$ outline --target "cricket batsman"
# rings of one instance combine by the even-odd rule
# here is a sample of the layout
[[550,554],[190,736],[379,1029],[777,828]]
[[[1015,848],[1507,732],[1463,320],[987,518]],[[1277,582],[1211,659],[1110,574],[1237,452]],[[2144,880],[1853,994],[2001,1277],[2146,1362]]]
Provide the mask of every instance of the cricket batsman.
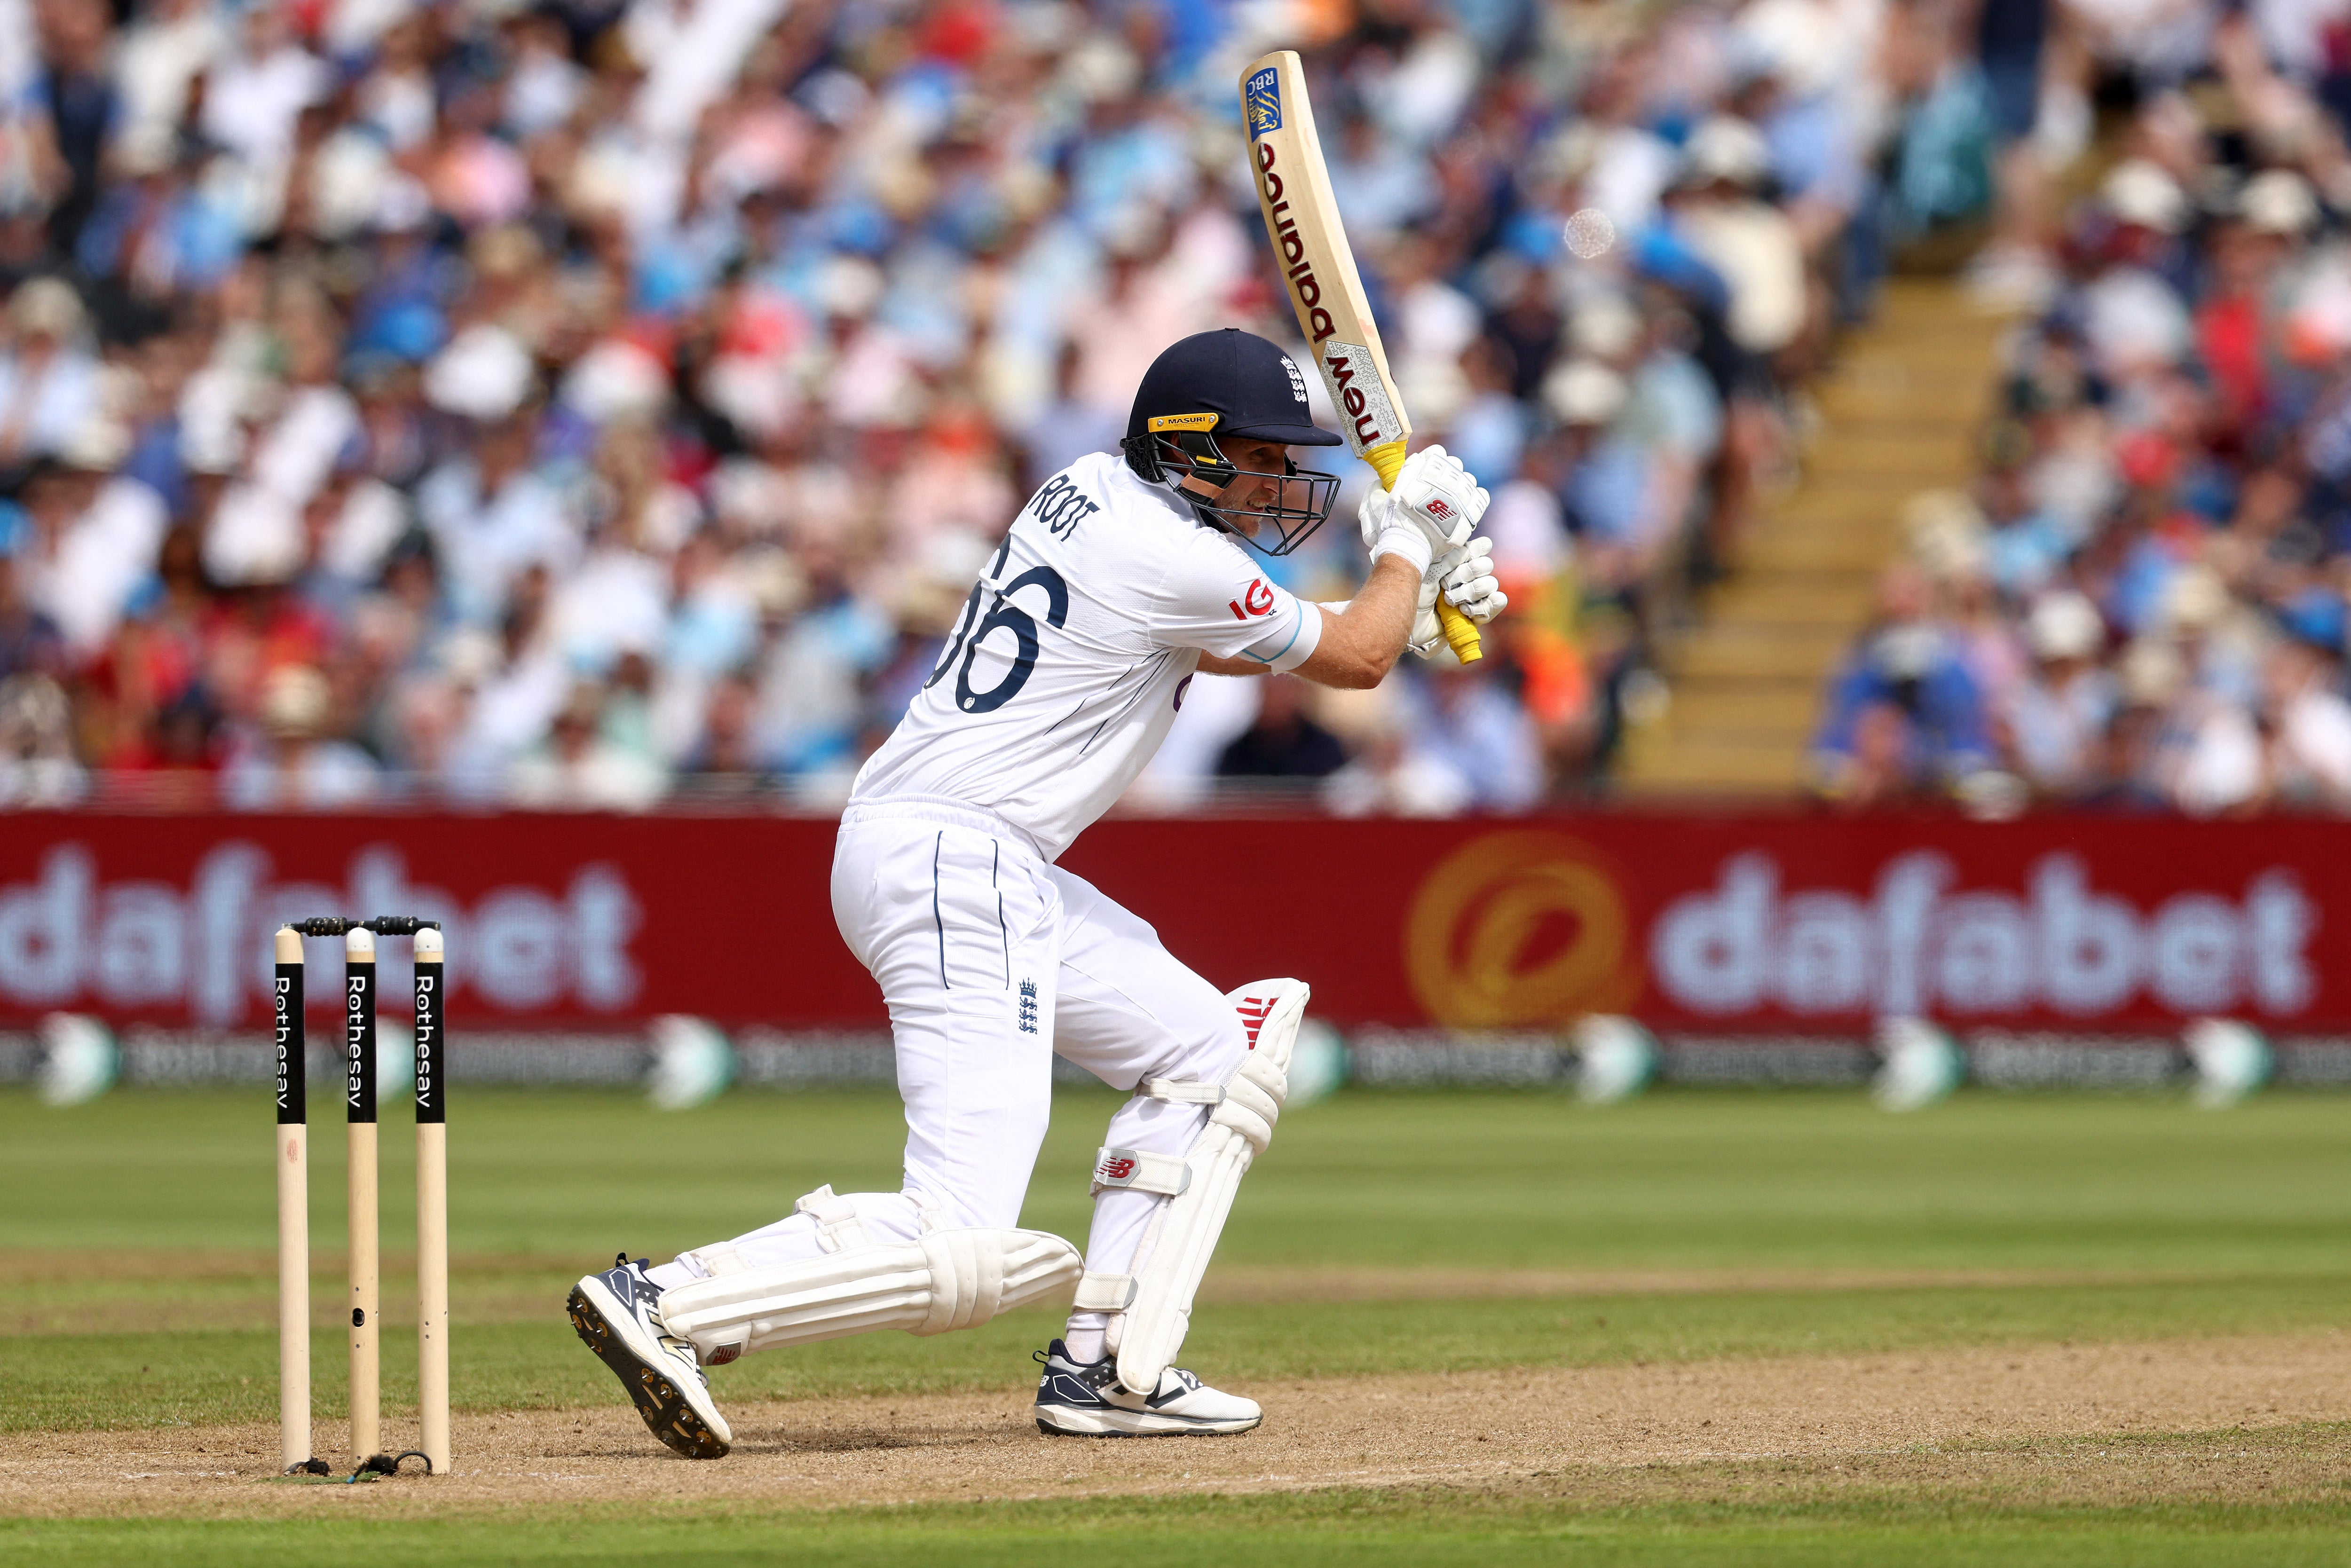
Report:
[[[724,1457],[733,1439],[703,1371],[754,1352],[892,1327],[925,1334],[976,1325],[1010,1307],[1076,1291],[1065,1333],[1047,1349],[1033,1415],[1045,1434],[1124,1436],[1238,1433],[1259,1426],[1261,1408],[1175,1365],[1194,1297],[1244,1173],[1272,1135],[1309,988],[1296,978],[1263,979],[1223,994],[1164,949],[1151,927],[1054,862],[1077,835],[1115,802],[1165,739],[1193,675],[1291,673],[1330,687],[1373,687],[1409,645],[1438,642],[1437,596],[1481,623],[1506,606],[1475,528],[1489,497],[1459,462],[1432,445],[1407,459],[1392,491],[1371,490],[1359,510],[1372,570],[1347,604],[1304,603],[1267,580],[1248,551],[1286,555],[1326,520],[1340,480],[1296,466],[1290,449],[1342,444],[1312,423],[1301,371],[1273,342],[1231,329],[1187,337],[1157,358],[1139,386],[1120,453],[1084,455],[1045,484],[1013,521],[908,714],[858,775],[840,828],[830,892],[841,936],[879,983],[889,1009],[908,1132],[901,1191],[840,1194],[820,1186],[774,1225],[652,1265],[626,1258],[580,1281],[567,1302],[577,1333],[617,1375],[657,1438],[686,1458]],[[1125,1092],[1092,1170],[1093,1218],[1083,1258],[1061,1237],[1015,1228],[1048,1121],[1052,1052]]]

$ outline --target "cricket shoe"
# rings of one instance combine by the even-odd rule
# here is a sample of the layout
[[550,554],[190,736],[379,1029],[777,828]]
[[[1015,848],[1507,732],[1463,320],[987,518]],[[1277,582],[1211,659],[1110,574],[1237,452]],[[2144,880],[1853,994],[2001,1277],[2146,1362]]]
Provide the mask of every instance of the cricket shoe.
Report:
[[1148,1396],[1134,1394],[1117,1382],[1114,1356],[1086,1364],[1073,1361],[1061,1340],[1053,1341],[1049,1350],[1034,1356],[1044,1367],[1034,1409],[1037,1426],[1047,1436],[1137,1437],[1237,1434],[1258,1427],[1263,1415],[1256,1402],[1208,1387],[1188,1371],[1172,1367],[1164,1370],[1155,1391]]
[[692,1344],[669,1334],[657,1305],[661,1291],[646,1276],[644,1259],[632,1263],[622,1253],[611,1270],[583,1277],[571,1291],[566,1306],[578,1335],[620,1379],[653,1435],[681,1457],[700,1459],[723,1458],[731,1450],[732,1430],[717,1409]]

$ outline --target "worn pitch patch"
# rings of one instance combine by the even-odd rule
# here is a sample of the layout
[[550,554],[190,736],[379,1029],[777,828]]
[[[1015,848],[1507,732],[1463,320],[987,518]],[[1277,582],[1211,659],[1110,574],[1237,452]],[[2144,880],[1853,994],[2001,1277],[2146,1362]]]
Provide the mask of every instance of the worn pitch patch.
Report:
[[[277,1439],[274,1425],[0,1436],[0,1515],[270,1516],[352,1505],[394,1514],[518,1505],[734,1498],[768,1506],[1424,1485],[1578,1495],[1752,1497],[1756,1487],[1847,1485],[1868,1477],[2013,1485],[2126,1500],[2164,1495],[2275,1500],[2304,1468],[2312,1487],[2333,1485],[2351,1458],[2351,1436],[2330,1430],[2303,1441],[2293,1461],[2229,1431],[2351,1419],[2351,1333],[2014,1346],[1839,1356],[1234,1384],[1267,1406],[1267,1425],[1250,1435],[1186,1444],[1056,1442],[1034,1431],[1026,1386],[977,1394],[773,1402],[730,1406],[737,1450],[719,1462],[687,1463],[657,1446],[626,1404],[457,1417],[455,1475],[350,1489],[270,1486]],[[2140,1438],[2201,1432],[2197,1451]],[[2109,1454],[2074,1438],[2120,1437]]]

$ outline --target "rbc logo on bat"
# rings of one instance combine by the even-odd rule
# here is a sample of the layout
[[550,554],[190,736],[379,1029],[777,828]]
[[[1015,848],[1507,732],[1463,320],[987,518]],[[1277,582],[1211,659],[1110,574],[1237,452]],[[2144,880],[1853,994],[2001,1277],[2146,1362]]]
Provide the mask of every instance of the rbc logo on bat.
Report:
[[1244,92],[1249,134],[1252,140],[1281,129],[1281,110],[1277,70],[1270,67],[1252,75],[1248,80]]

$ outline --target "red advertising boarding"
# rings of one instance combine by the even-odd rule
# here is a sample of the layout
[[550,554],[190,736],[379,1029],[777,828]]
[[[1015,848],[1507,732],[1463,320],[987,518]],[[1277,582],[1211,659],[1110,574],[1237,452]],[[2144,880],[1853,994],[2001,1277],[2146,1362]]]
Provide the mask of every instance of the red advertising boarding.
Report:
[[[1613,1010],[1675,1028],[1855,1030],[1882,1014],[1922,1015],[1959,1024],[2129,1028],[2220,1013],[2289,1030],[2351,1028],[2351,897],[2341,887],[2351,822],[2299,819],[2229,822],[2048,817],[1990,825],[1943,819],[1594,814],[1442,822],[1267,818],[1106,821],[1087,832],[1063,863],[1155,924],[1171,949],[1222,987],[1277,973],[1310,979],[1320,1012],[1335,1022],[1521,1030]],[[829,904],[830,821],[773,817],[440,816],[188,817],[23,814],[0,817],[0,1019],[65,1010],[211,1029],[262,1027],[276,924],[308,915],[422,914],[448,925],[451,1028],[632,1021],[668,1012],[789,1028],[878,1027],[883,1019],[875,988],[836,936]],[[390,943],[386,992],[404,985],[405,943]],[[311,961],[335,962],[334,944],[318,942]]]

